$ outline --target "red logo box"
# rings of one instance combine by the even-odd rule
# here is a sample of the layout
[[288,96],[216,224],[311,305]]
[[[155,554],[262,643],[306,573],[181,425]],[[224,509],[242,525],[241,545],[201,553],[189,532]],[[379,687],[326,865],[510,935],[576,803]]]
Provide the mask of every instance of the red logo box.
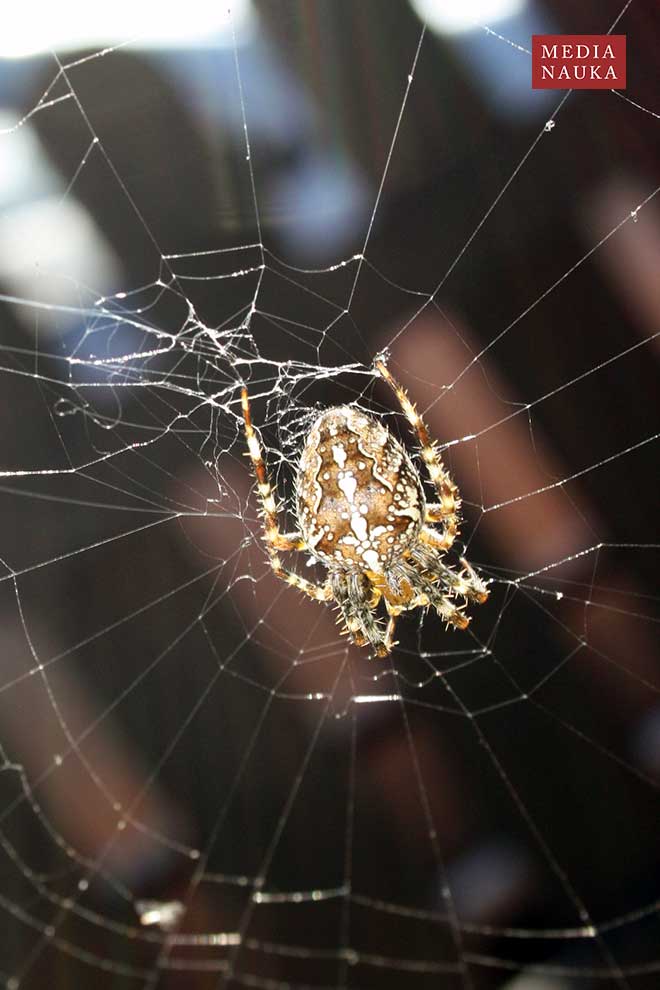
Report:
[[626,35],[532,35],[532,89],[624,89],[626,85]]

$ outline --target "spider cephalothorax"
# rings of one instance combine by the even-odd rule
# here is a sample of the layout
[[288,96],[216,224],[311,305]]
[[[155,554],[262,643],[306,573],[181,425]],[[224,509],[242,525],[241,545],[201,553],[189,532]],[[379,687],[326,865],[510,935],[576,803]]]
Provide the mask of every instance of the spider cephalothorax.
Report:
[[[458,572],[443,561],[458,532],[459,496],[422,419],[402,388],[394,381],[381,358],[374,366],[393,389],[418,438],[423,459],[440,501],[427,505],[421,480],[405,450],[380,421],[353,407],[334,407],[325,411],[313,424],[302,450],[296,484],[297,532],[289,534],[279,532],[277,511],[258,440],[252,424],[247,390],[243,389],[243,410],[248,446],[257,477],[263,509],[266,545],[274,572],[316,600],[337,602],[350,638],[357,646],[371,645],[379,656],[387,655],[393,647],[396,618],[403,611],[431,605],[446,622],[462,630],[470,622],[463,609],[467,600],[482,603],[489,597],[485,584],[463,558]],[[322,587],[284,569],[278,551],[306,550],[328,568],[328,578]],[[381,598],[389,618],[386,627],[377,616]]]

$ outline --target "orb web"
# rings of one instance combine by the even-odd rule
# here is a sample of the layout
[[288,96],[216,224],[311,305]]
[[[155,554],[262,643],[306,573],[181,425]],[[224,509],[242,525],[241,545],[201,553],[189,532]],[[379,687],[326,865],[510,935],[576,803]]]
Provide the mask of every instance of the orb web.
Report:
[[[92,52],[43,55],[2,119],[4,217],[0,223],[3,389],[0,720],[1,976],[7,988],[36,987],[56,971],[65,985],[123,987],[427,987],[651,987],[659,970],[657,930],[658,674],[652,647],[658,600],[652,582],[658,546],[649,531],[656,421],[646,390],[660,332],[651,271],[658,249],[658,191],[642,149],[656,138],[657,114],[636,92],[556,93],[541,117],[538,104],[493,165],[483,142],[463,161],[413,183],[410,168],[425,163],[414,124],[428,111],[452,115],[468,95],[430,87],[435,65],[450,51],[413,19],[403,63],[363,69],[383,105],[369,159],[336,154],[313,114],[321,83],[284,70],[266,41],[269,13],[257,8],[251,28],[227,21],[217,65],[186,76],[180,57],[144,56],[150,37],[121,40]],[[461,547],[490,584],[491,596],[464,633],[446,630],[437,617],[416,612],[401,619],[398,649],[383,662],[348,644],[333,612],[276,581],[269,568],[242,426],[239,394],[247,383],[285,528],[292,528],[295,466],[310,424],[327,405],[353,404],[383,419],[421,464],[412,436],[372,366],[382,351],[427,420],[463,497]],[[584,163],[613,118],[640,154],[631,169],[558,171],[575,155]],[[629,59],[651,72],[643,27],[629,4],[600,6],[590,29],[628,32]],[[510,277],[507,266],[549,223],[548,202],[573,230]],[[496,25],[479,28],[480,41],[508,65],[530,64],[526,40]],[[358,18],[369,58],[378,61],[378,31],[371,7]],[[300,60],[309,67],[318,56],[319,20],[302,35]],[[286,563],[321,581],[320,562],[298,553]],[[323,55],[346,73],[361,61],[353,48],[347,56]],[[318,160],[295,160],[295,143],[313,146]],[[461,167],[470,197],[454,203]]]

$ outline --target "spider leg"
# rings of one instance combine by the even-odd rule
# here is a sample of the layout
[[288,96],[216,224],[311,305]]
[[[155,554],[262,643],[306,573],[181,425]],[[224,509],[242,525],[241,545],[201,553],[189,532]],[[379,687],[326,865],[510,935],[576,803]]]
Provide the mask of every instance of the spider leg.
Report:
[[345,614],[345,610],[341,609],[347,632],[351,641],[358,647],[363,647],[367,645],[368,641],[359,621],[355,616]]
[[368,579],[360,575],[337,572],[330,579],[333,595],[339,605],[348,635],[352,642],[359,646],[371,645],[377,656],[386,656],[391,650],[387,640],[387,632],[376,617],[376,609],[382,595],[380,589],[374,587]]
[[329,586],[325,585],[318,585],[288,570],[284,567],[278,554],[274,549],[269,548],[269,559],[270,565],[274,573],[288,584],[300,590],[310,598],[317,601],[324,602],[330,601],[333,597]]
[[458,533],[458,515],[460,507],[460,499],[457,487],[446,470],[436,443],[432,438],[424,421],[404,389],[393,377],[381,357],[377,358],[374,365],[383,379],[387,382],[395,394],[403,412],[417,436],[423,459],[440,500],[440,505],[430,505],[426,511],[432,514],[425,521],[441,522],[443,526],[443,534],[446,544],[445,549],[450,548]]
[[441,533],[427,526],[423,526],[419,535],[419,540],[423,543],[434,548],[441,553],[445,553],[453,544],[455,534],[451,534],[447,532],[446,527]]
[[284,534],[280,532],[277,509],[258,437],[252,422],[249,398],[247,388],[243,387],[242,392],[242,410],[249,453],[257,479],[259,495],[261,502],[264,519],[264,533],[267,543],[276,549],[287,551],[304,549],[304,542],[298,533]]
[[462,597],[467,600],[482,604],[489,598],[489,592],[485,583],[476,573],[463,557],[461,560],[462,568],[459,573],[439,559],[436,565],[437,571],[442,581],[449,590],[448,595]]
[[460,630],[466,629],[470,622],[470,617],[466,616],[461,608],[456,606],[451,598],[442,593],[438,593],[430,600],[439,617],[450,625]]
[[279,529],[277,510],[259,441],[252,423],[248,392],[245,386],[242,391],[242,410],[249,453],[257,480],[264,521],[264,534],[270,565],[276,575],[290,585],[297,588],[311,598],[318,601],[328,601],[333,597],[329,585],[320,586],[284,568],[278,550],[288,551],[304,549],[305,545],[299,534],[282,534]]
[[378,655],[386,656],[389,655],[396,644],[394,637],[398,616],[389,616],[385,634],[384,652]]
[[394,638],[398,618],[402,610],[400,606],[391,605],[388,601],[387,596],[385,596],[385,603],[388,614],[388,621],[385,633],[385,655],[388,655],[397,644]]
[[467,597],[474,601],[481,604],[486,602],[490,593],[486,584],[474,570],[465,558],[460,558],[464,573],[466,574],[466,580],[468,587]]
[[438,523],[443,521],[446,517],[446,512],[441,503],[427,503],[424,520],[427,523]]
[[[456,606],[455,598],[459,596],[466,598],[471,597],[467,580],[443,564],[441,555],[432,548],[421,543],[412,551],[411,558],[415,566],[400,565],[400,570],[405,570],[409,588],[408,601],[403,605],[395,604],[391,611],[401,611],[406,608],[432,606],[442,620],[459,629],[466,629],[471,619],[464,614],[463,606]],[[439,538],[441,534],[433,534]]]
[[420,544],[412,551],[412,559],[421,567],[424,574],[432,580],[442,581],[448,590],[448,597],[462,597],[468,600],[482,604],[489,598],[489,591],[486,584],[464,558],[460,558],[461,568],[459,573],[443,561],[445,546],[444,547],[442,535],[424,526],[420,534]]

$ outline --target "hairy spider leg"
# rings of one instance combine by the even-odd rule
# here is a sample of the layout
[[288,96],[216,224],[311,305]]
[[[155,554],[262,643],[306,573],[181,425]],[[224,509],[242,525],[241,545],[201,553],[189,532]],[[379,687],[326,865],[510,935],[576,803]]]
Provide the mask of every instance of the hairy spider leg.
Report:
[[242,393],[242,409],[249,454],[252,462],[258,485],[258,491],[262,509],[265,540],[271,567],[275,574],[290,585],[296,587],[312,599],[319,601],[328,601],[332,596],[330,587],[318,585],[284,568],[278,550],[291,551],[304,549],[305,545],[299,534],[284,534],[280,532],[277,509],[260,444],[252,422],[248,390],[243,386]]
[[397,643],[394,639],[394,637],[398,616],[389,616],[384,636],[384,641],[381,647],[376,650],[376,655],[381,658],[384,658],[390,655]]
[[486,602],[490,594],[485,582],[475,571],[465,558],[459,558],[462,565],[462,572],[466,575],[465,579],[469,590],[465,596],[478,603],[482,604]]
[[441,543],[435,543],[436,549],[449,550],[458,534],[458,514],[460,507],[460,499],[457,487],[446,470],[435,441],[431,437],[428,428],[404,389],[393,377],[381,359],[376,359],[374,365],[382,377],[389,385],[395,394],[403,412],[415,433],[421,450],[421,454],[440,501],[427,506],[425,522],[442,523],[443,531],[439,535]]
[[384,657],[392,650],[387,645],[387,635],[376,615],[376,610],[383,592],[364,576],[334,571],[329,575],[329,584],[332,590],[332,595],[337,604],[341,614],[346,633],[354,644],[361,647],[369,645],[373,648],[377,656]]
[[388,615],[388,621],[385,633],[384,651],[381,655],[386,656],[390,654],[393,649],[397,644],[394,638],[398,618],[402,610],[401,607],[391,605],[386,596],[384,596],[385,604]]
[[[480,604],[484,604],[490,595],[485,583],[469,564],[465,558],[460,558],[462,568],[459,574],[438,558],[435,564],[446,583],[452,590],[453,594],[461,596]],[[444,535],[424,525],[420,533],[420,542],[433,548],[443,554],[446,549]]]
[[[457,595],[478,600],[462,576],[453,571],[442,562],[441,555],[425,549],[421,544],[412,551],[411,557],[414,563],[405,577],[408,589],[399,595],[390,588],[385,592],[386,608],[391,617],[414,608],[432,606],[443,621],[463,631],[469,624],[470,618],[464,614],[463,606],[457,606],[453,598]],[[404,562],[399,566],[404,573],[408,563]],[[434,532],[424,527],[421,534],[422,540],[425,531]],[[480,579],[472,572],[482,588]],[[439,582],[444,582],[444,589]]]

